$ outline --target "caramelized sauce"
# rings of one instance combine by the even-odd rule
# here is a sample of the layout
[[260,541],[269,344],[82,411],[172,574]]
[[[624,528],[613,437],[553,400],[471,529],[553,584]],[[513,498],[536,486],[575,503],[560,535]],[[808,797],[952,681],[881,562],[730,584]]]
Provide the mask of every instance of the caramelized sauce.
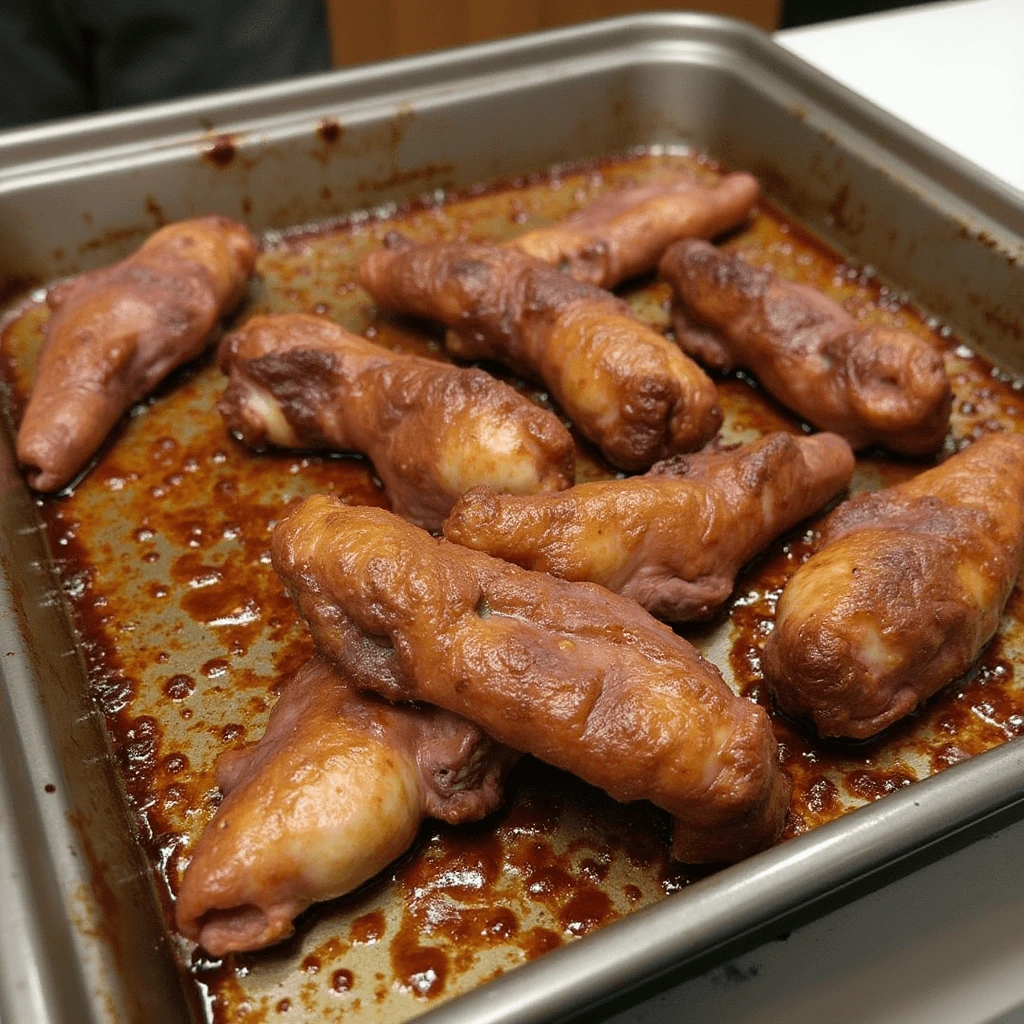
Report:
[[349,991],[353,986],[355,980],[351,971],[342,968],[332,972],[330,987],[334,992],[341,993]]
[[[313,647],[269,561],[269,536],[290,500],[327,491],[354,503],[388,504],[370,464],[359,457],[249,452],[228,436],[215,408],[224,380],[209,355],[176,373],[125,418],[86,475],[63,495],[38,499],[39,511],[79,638],[93,698],[106,723],[129,804],[168,915],[190,850],[220,801],[213,770],[220,753],[261,736],[279,685],[310,656]],[[385,1013],[397,1021],[421,1012],[424,1002],[450,997],[684,887],[714,869],[688,869],[669,862],[667,816],[647,804],[622,805],[566,774],[527,759],[511,775],[507,805],[485,822],[459,829],[428,821],[411,853],[357,893],[311,909],[298,920],[296,936],[271,950],[210,960],[197,951],[185,966],[196,983],[197,1004],[210,1020],[256,1022],[280,1015]],[[1024,700],[1012,667],[1019,659],[1024,595],[1014,590],[1000,634],[967,677],[947,687],[915,714],[865,744],[824,742],[774,711],[760,680],[760,658],[782,587],[810,552],[817,522],[808,522],[778,542],[741,576],[729,607],[710,626],[683,630],[698,646],[713,651],[739,692],[769,708],[793,791],[787,838],[1024,733]],[[610,188],[674,166],[711,178],[717,167],[704,157],[651,153],[541,175],[403,207],[388,206],[312,229],[267,236],[248,300],[234,322],[257,313],[317,311],[389,348],[442,360],[442,333],[429,325],[381,317],[354,281],[360,256],[396,228],[414,239],[500,239],[562,218]],[[725,243],[788,277],[822,287],[860,320],[913,330],[943,352],[957,397],[946,455],[986,429],[1015,429],[1024,419],[1022,384],[986,362],[863,268],[851,266],[765,201],[756,220]],[[8,390],[7,414],[16,423],[23,409],[48,313],[43,302],[27,300],[2,325],[0,368]],[[728,437],[742,440],[770,430],[808,430],[741,373],[719,381]],[[854,491],[890,485],[915,474],[925,465],[870,452],[859,460]],[[630,283],[621,293],[643,321],[667,331],[669,294],[665,284],[647,279]],[[578,480],[608,476],[612,472],[588,444],[579,441]],[[234,159],[233,140],[216,138],[204,158],[216,164]],[[325,120],[318,131],[320,146],[345,144],[340,126]],[[488,367],[548,408],[549,396]]]
[[385,935],[386,927],[385,918],[381,912],[375,910],[356,919],[349,928],[349,941],[352,945],[361,944],[370,944],[378,942]]

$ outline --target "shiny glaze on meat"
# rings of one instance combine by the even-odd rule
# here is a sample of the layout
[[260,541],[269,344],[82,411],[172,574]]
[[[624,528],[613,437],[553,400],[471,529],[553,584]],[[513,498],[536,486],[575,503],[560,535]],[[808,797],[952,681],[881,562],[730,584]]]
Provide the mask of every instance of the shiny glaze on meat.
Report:
[[[93,471],[67,496],[40,499],[39,510],[77,629],[97,706],[105,718],[130,810],[171,921],[182,869],[220,799],[214,769],[218,756],[262,735],[279,686],[311,656],[313,645],[268,561],[271,526],[290,498],[331,492],[355,503],[387,504],[367,462],[357,458],[252,452],[230,439],[215,408],[225,380],[209,357],[180,370],[118,426]],[[292,939],[272,950],[217,959],[186,955],[201,1018],[250,1024],[322,1015],[408,1017],[686,886],[707,873],[669,864],[669,817],[646,803],[621,805],[571,776],[528,759],[510,775],[508,805],[478,825],[457,828],[428,821],[410,855],[356,893],[305,912]],[[1024,733],[1024,700],[1018,668],[1024,651],[1024,597],[1017,587],[1010,596],[1000,631],[971,671],[876,738],[857,744],[823,741],[809,728],[777,714],[761,680],[760,659],[780,591],[811,550],[815,521],[780,539],[741,573],[732,600],[711,624],[681,630],[748,696],[767,707],[793,787],[784,837],[796,835],[899,788]],[[672,153],[643,155],[521,179],[439,203],[387,210],[269,240],[257,259],[261,285],[233,321],[261,313],[318,312],[389,348],[440,359],[443,336],[428,327],[375,316],[371,299],[353,282],[360,257],[394,229],[415,240],[505,241],[521,232],[551,224],[614,187],[680,169],[713,181],[716,167],[706,160]],[[860,322],[911,331],[941,351],[955,394],[946,456],[965,438],[1024,423],[1024,388],[912,306],[906,297],[808,235],[766,200],[754,220],[724,244],[750,262],[825,291]],[[31,298],[0,326],[3,378],[10,388],[6,409],[15,422],[24,404],[48,314],[45,303]],[[727,440],[745,441],[777,429],[801,434],[803,426],[746,377],[736,373],[719,382]],[[922,466],[877,453],[861,454],[852,487],[859,492],[908,479]],[[641,320],[660,331],[669,327],[667,284],[640,280],[620,293]],[[577,481],[614,475],[590,445],[577,437]],[[518,385],[536,401],[551,407],[547,394]]]
[[664,176],[646,183],[609,192],[557,226],[535,230],[514,238],[509,245],[568,272],[574,279],[610,289],[637,275],[652,271],[668,246],[681,238],[713,239],[748,219],[760,194],[760,185],[752,175],[736,171],[709,185],[690,175]]
[[519,755],[498,746],[467,720],[435,708],[392,704],[357,690],[351,682],[320,659],[312,659],[288,681],[257,744],[227,752],[217,763],[216,778],[225,798],[200,840],[182,879],[175,908],[178,929],[213,955],[264,947],[291,935],[295,917],[311,904],[355,890],[406,852],[425,816],[456,824],[481,819],[502,804],[504,776]]
[[176,223],[156,231],[134,254],[121,262],[75,278],[49,291],[46,299],[52,311],[35,376],[35,384],[19,428],[16,453],[32,487],[42,491],[54,491],[68,483],[82,470],[124,413],[175,368],[197,356],[207,344],[219,319],[238,305],[257,255],[256,242],[244,225],[225,217],[209,216]]
[[509,496],[478,487],[458,500],[442,529],[446,538],[533,570],[547,572],[563,579],[594,582],[633,599],[656,616],[672,623],[710,618],[732,594],[736,573],[774,539],[819,509],[848,486],[854,470],[854,455],[843,438],[825,432],[804,438],[778,432],[739,448],[707,451],[658,463],[646,474],[621,480],[588,482],[551,496]]
[[767,268],[750,266],[740,255],[723,251],[707,243],[690,240],[674,244],[661,260],[660,270],[679,295],[674,325],[679,344],[704,365],[725,371],[739,366],[752,372],[772,396],[820,428],[843,435],[856,450],[879,444],[902,454],[929,455],[940,447],[947,433],[952,394],[941,354],[915,334],[885,326],[862,327],[845,309],[815,288],[785,280]]
[[356,508],[326,496],[312,496],[277,526],[272,541],[273,565],[289,587],[322,655],[356,683],[392,700],[425,701],[471,719],[496,740],[578,775],[621,801],[649,800],[674,816],[673,855],[684,864],[733,862],[770,845],[781,831],[790,788],[777,768],[775,743],[766,715],[732,694],[717,671],[691,645],[631,601],[593,584],[568,582],[435,538],[386,511]]
[[923,700],[968,670],[997,629],[1005,603],[1019,574],[1024,553],[1024,435],[997,433],[986,435],[940,465],[896,486],[862,495],[834,510],[822,527],[819,549],[791,580],[779,600],[775,629],[763,653],[764,676],[781,707],[793,716],[810,716],[822,735],[867,738],[910,712]]
[[608,460],[623,470],[645,470],[659,458],[699,448],[717,432],[723,418],[714,386],[701,369],[675,346],[634,318],[625,304],[603,289],[577,281],[543,262],[509,248],[453,242],[420,247],[396,234],[386,237],[384,247],[367,253],[359,267],[359,280],[385,310],[438,320],[450,328],[445,343],[449,353],[462,360],[492,359],[545,384],[579,431],[598,446]]
[[291,315],[252,318],[222,341],[217,362],[230,380],[217,406],[230,429],[252,447],[353,451],[370,456],[396,512],[425,529],[437,530],[456,499],[471,487],[484,484],[511,493],[545,493],[562,489],[573,481],[574,448],[571,436],[553,413],[542,409],[484,371],[388,351],[320,316]]

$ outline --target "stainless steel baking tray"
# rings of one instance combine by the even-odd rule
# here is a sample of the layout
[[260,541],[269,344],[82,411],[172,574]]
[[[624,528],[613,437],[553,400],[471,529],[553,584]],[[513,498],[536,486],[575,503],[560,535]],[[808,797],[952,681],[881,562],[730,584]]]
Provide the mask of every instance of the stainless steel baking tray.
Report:
[[[983,408],[957,411],[962,431],[983,416],[1011,416],[1012,375],[1024,372],[1024,203],[1019,195],[847,92],[746,26],[706,16],[658,14],[0,135],[0,282],[6,295],[119,258],[162,221],[217,210],[270,232],[372,209],[326,233],[270,237],[265,276],[278,304],[319,294],[327,308],[359,327],[368,315],[340,278],[296,283],[296,262],[344,235],[349,261],[397,211],[407,227],[452,215],[440,192],[537,172],[520,186],[531,201],[488,221],[487,234],[509,233],[521,217],[543,219],[600,173],[602,184],[686,158],[687,147],[759,175],[771,196],[846,255],[850,285],[872,295],[883,316],[903,307],[902,291],[938,321],[905,310],[920,330],[952,330],[1000,368],[958,350],[950,355]],[[307,920],[290,947],[219,966],[193,959],[191,976],[178,966],[188,955],[167,931],[165,877],[174,870],[174,847],[152,833],[132,768],[165,754],[142,707],[169,673],[214,681],[223,676],[209,631],[190,633],[151,674],[127,679],[114,652],[81,641],[82,594],[99,584],[70,557],[80,524],[34,502],[22,485],[7,445],[0,447],[0,700],[0,1015],[6,1022],[177,1021],[193,1016],[258,1020],[339,1010],[347,1017],[399,1020],[425,1010],[444,1021],[531,1021],[566,1014],[660,973],[702,961],[822,900],[880,880],[926,850],[1024,807],[1024,747],[1008,742],[905,789],[902,784],[959,758],[880,760],[880,786],[840,795],[810,825],[892,789],[893,793],[703,881],[651,861],[658,841],[630,850],[629,834],[658,826],[641,808],[611,809],[577,786],[555,831],[604,844],[600,858],[563,847],[553,851],[560,871],[610,879],[641,909],[518,969],[500,941],[434,992],[389,982],[388,951],[372,937],[399,913],[388,880]],[[164,443],[167,388],[125,431],[68,509],[89,511],[92,492],[122,492],[150,472],[178,475],[181,452]],[[209,766],[220,745],[237,741],[234,715],[242,699],[211,683],[203,736],[190,739],[192,789],[166,778],[156,792],[201,798],[176,814],[209,815]],[[1009,738],[1021,725],[1012,670],[1023,663],[1016,597],[997,652],[965,687],[989,685],[1008,705],[992,711],[985,747]],[[356,479],[373,494],[365,466],[281,458],[255,491],[263,507],[306,488]],[[207,363],[176,378],[174,442],[184,446],[201,431],[214,381]],[[82,526],[112,580],[126,551],[155,539],[110,518]],[[268,680],[283,666],[262,636],[246,650],[250,726],[266,717]],[[727,669],[736,667],[737,621],[722,621],[696,639]],[[531,835],[520,810],[553,783],[526,775],[505,833]],[[135,714],[114,751],[99,711]],[[658,291],[641,287],[628,297],[641,315],[658,322]],[[435,843],[451,851],[455,838],[435,830],[405,871],[415,874]],[[29,303],[16,331],[37,343],[42,313]],[[341,970],[342,961],[369,981],[362,1000]],[[517,921],[545,946],[544,914]],[[639,148],[645,151],[588,171],[579,164]],[[757,606],[756,574],[741,583],[744,608]],[[160,571],[130,575],[132,586],[161,587]],[[879,466],[864,465],[858,486],[878,484]],[[126,653],[133,645],[130,616],[119,623]],[[4,371],[16,383],[25,366],[13,359]],[[543,171],[559,162],[578,165],[552,177]],[[146,628],[174,631],[171,614]],[[395,344],[430,345],[395,331]],[[622,900],[592,922],[622,914]],[[427,194],[408,211],[393,204]],[[270,301],[255,292],[249,309]]]

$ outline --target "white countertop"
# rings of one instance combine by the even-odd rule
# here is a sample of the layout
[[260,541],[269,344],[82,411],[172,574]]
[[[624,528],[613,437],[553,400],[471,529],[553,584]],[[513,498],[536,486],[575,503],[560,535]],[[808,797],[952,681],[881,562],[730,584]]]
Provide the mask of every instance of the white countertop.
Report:
[[711,971],[607,1019],[602,1024],[924,1024],[1024,1024],[1024,825],[1023,821],[881,889],[790,933],[784,941],[771,941]]
[[794,53],[898,117],[1024,192],[1024,0],[954,0],[776,33],[776,40]]
[[[1024,822],[1020,822],[794,931],[785,941],[771,941],[716,969],[605,1019],[605,1024],[981,1024],[1024,1024]],[[780,43],[852,89],[1024,192],[1024,0],[957,0],[777,33]]]

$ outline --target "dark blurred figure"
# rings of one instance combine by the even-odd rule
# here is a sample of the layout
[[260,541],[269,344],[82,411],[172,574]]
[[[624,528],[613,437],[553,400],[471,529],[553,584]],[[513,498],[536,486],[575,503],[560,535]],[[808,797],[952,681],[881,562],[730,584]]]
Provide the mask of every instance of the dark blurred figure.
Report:
[[324,0],[0,0],[0,129],[87,112],[128,106],[329,69],[330,57]]
[[876,13],[903,7],[915,6],[934,1],[932,0],[783,0],[780,28],[789,28],[838,19]]

